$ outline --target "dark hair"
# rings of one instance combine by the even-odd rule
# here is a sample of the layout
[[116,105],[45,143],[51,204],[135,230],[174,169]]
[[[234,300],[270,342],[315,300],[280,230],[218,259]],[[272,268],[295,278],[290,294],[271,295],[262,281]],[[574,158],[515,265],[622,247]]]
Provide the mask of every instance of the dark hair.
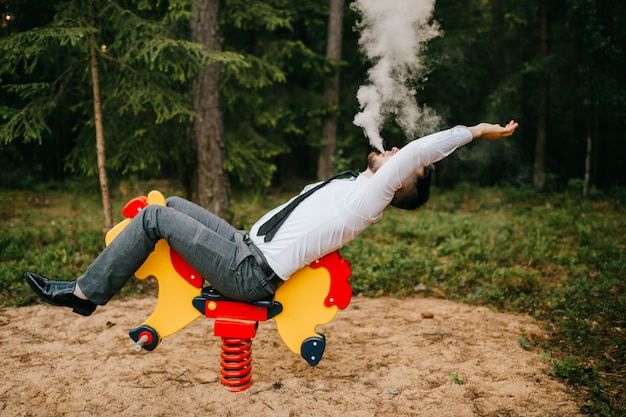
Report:
[[391,206],[406,210],[415,210],[426,203],[429,199],[432,174],[434,167],[434,165],[424,166],[424,171],[423,175],[416,174],[413,179],[411,179],[404,184],[403,187],[396,192],[390,204]]

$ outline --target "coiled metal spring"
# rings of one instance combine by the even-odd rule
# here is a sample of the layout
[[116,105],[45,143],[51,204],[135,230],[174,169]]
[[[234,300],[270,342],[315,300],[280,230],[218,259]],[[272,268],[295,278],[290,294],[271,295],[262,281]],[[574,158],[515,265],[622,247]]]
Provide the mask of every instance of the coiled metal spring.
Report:
[[220,382],[228,388],[230,392],[239,392],[248,389],[252,384],[251,365],[252,343],[251,339],[231,338],[222,337],[221,351],[221,377]]

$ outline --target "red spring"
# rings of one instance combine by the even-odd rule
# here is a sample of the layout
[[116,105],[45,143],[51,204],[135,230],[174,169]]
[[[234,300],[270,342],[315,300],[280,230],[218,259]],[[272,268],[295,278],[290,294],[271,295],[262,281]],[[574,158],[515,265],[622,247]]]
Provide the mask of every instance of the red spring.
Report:
[[252,343],[251,339],[229,338],[222,338],[221,368],[222,367],[221,373],[222,377],[220,380],[222,384],[228,387],[230,392],[239,392],[248,389],[252,384],[251,365]]

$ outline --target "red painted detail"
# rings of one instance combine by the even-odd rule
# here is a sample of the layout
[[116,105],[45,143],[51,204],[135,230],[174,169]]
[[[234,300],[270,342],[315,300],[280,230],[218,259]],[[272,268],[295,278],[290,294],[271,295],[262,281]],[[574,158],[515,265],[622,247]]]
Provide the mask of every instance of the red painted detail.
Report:
[[202,276],[190,265],[187,262],[180,254],[170,247],[170,256],[171,262],[174,268],[179,275],[193,286],[197,288],[201,288],[204,280]]
[[324,302],[324,306],[329,307],[336,304],[339,309],[346,309],[351,300],[352,290],[349,281],[351,274],[351,269],[348,261],[341,257],[337,251],[335,251],[324,256],[310,265],[313,268],[325,267],[329,272],[331,280],[329,293]]
[[262,307],[242,302],[232,301],[213,301],[209,300],[206,305],[205,312],[206,318],[225,319],[245,320],[260,321],[267,321],[267,307]]
[[122,213],[125,218],[133,218],[144,208],[148,205],[146,196],[141,196],[134,198],[127,203],[123,208]]
[[229,320],[224,320],[218,319],[214,321],[214,336],[220,337],[251,339],[255,337],[258,323],[259,322]]
[[144,346],[148,346],[152,344],[154,339],[152,334],[149,332],[145,331],[140,333],[137,340],[139,341],[140,340],[145,336],[146,336],[148,340],[146,341],[148,342],[144,343]]

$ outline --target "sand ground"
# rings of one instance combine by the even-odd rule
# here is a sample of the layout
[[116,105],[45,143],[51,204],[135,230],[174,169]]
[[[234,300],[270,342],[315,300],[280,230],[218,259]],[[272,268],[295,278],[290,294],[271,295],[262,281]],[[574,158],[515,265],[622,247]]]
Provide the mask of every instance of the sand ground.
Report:
[[[0,416],[229,416],[431,416],[435,417],[492,416],[579,416],[575,399],[562,382],[552,378],[549,364],[538,347],[525,348],[519,343],[520,329],[535,343],[543,337],[540,327],[530,317],[492,312],[486,308],[421,297],[403,299],[354,297],[348,309],[339,312],[334,321],[318,328],[328,338],[326,351],[320,365],[313,367],[287,349],[278,335],[274,321],[262,322],[253,341],[253,386],[245,392],[231,394],[219,381],[219,355],[221,340],[214,336],[212,320],[200,318],[181,331],[167,338],[152,352],[135,352],[127,331],[143,322],[154,309],[155,298],[145,297],[114,300],[87,318],[73,314],[69,309],[40,305],[18,308],[5,308],[0,311],[0,358],[3,372],[0,381]],[[433,318],[423,318],[425,312],[431,313]]]

